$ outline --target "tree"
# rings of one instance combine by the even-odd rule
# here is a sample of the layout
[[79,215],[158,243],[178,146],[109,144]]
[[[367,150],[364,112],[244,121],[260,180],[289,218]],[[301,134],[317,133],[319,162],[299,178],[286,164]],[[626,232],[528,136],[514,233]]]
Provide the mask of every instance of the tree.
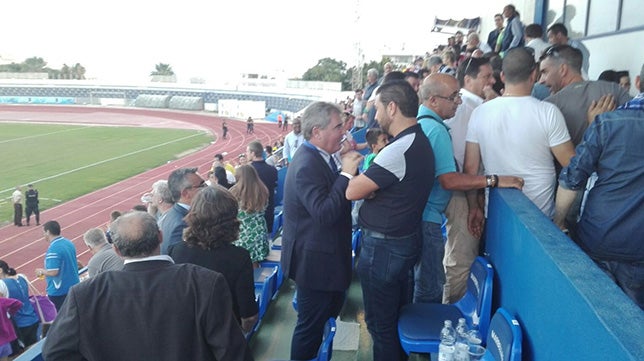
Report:
[[43,72],[43,71],[47,64],[44,60],[43,58],[37,57],[32,57],[25,60],[22,65],[23,65],[23,72]]
[[[342,91],[353,90],[364,87],[364,84],[352,84],[353,72],[358,71],[357,67],[346,69],[347,63],[330,58],[323,58],[318,61],[317,65],[307,70],[302,76],[302,80],[315,81],[321,81],[342,82]],[[368,63],[363,64],[361,71],[362,71],[362,79],[367,79],[366,74],[368,69],[373,68],[377,69],[380,75],[382,75],[384,70],[384,64],[391,60],[387,57],[383,57],[379,62],[373,60]]]
[[175,75],[174,71],[173,71],[171,66],[168,64],[162,63],[160,63],[155,65],[156,70],[150,73],[151,76],[157,76],[155,75],[166,76],[171,76]]
[[70,67],[67,64],[63,64],[62,68],[60,70],[60,75],[62,79],[71,79],[71,71]]
[[72,67],[71,71],[72,77],[73,79],[84,80],[85,78],[86,69],[79,63],[77,63]]
[[309,81],[319,81],[338,82],[342,83],[342,89],[345,90],[350,89],[350,76],[347,81],[346,63],[330,58],[324,58],[319,60],[317,64],[305,72],[302,77],[302,80]]

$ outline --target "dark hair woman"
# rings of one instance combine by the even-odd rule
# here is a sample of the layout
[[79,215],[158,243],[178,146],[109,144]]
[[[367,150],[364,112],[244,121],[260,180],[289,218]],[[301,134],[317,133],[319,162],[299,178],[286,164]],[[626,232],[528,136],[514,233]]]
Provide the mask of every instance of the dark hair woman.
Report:
[[255,300],[253,268],[248,251],[232,243],[238,239],[240,223],[237,218],[238,208],[237,200],[229,191],[221,187],[208,187],[202,189],[194,198],[190,210],[185,219],[188,226],[183,233],[184,242],[173,245],[169,249],[169,254],[176,263],[192,263],[221,273],[227,280],[233,301],[233,311],[244,332],[247,333],[251,331],[258,319],[258,306]]

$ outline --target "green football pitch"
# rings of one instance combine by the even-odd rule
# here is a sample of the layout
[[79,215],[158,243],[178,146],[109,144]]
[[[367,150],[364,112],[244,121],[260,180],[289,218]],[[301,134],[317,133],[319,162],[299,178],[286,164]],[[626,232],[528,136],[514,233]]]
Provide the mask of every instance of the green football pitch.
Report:
[[12,221],[13,209],[10,198],[15,186],[32,183],[39,190],[41,211],[63,202],[143,172],[206,146],[213,140],[212,135],[204,131],[123,127],[21,124],[0,124],[0,162],[3,171],[0,177],[0,224]]

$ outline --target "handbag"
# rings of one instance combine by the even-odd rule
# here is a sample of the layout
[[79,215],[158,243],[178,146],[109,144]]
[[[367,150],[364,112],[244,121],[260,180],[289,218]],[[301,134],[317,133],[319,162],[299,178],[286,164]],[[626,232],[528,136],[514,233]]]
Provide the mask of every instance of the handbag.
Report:
[[27,282],[35,294],[29,296],[29,300],[32,305],[36,311],[39,317],[42,324],[51,324],[55,319],[57,315],[57,311],[55,306],[48,296],[40,294],[37,288],[29,282]]

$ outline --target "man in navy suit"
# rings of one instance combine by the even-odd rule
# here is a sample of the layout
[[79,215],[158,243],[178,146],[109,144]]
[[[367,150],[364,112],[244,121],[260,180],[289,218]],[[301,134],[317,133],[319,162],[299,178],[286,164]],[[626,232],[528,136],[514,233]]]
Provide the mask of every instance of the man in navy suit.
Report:
[[321,342],[325,323],[331,317],[336,318],[342,307],[352,277],[351,256],[351,203],[344,196],[349,180],[355,175],[362,156],[355,152],[346,153],[341,160],[334,154],[340,150],[343,133],[342,111],[333,103],[317,102],[310,105],[302,116],[302,130],[306,141],[294,156],[286,174],[284,197],[284,219],[281,261],[285,274],[296,282],[297,290],[298,318],[293,334],[290,358],[294,360],[306,360],[314,358]]
[[188,213],[193,198],[200,189],[207,186],[204,180],[197,173],[197,168],[180,168],[173,171],[168,178],[168,185],[175,203],[171,209],[167,212],[160,225],[163,236],[163,241],[161,245],[161,254],[168,254],[168,250],[169,246],[182,241],[182,237],[183,229],[188,226],[183,219]]
[[145,212],[132,212],[123,215],[112,224],[113,239],[116,252],[125,260],[124,270],[104,272],[72,288],[60,312],[48,333],[43,349],[43,356],[47,361],[100,360],[155,360],[248,361],[253,359],[245,339],[232,311],[232,298],[225,279],[221,274],[192,264],[175,265],[169,256],[160,254],[161,235],[155,217]]

